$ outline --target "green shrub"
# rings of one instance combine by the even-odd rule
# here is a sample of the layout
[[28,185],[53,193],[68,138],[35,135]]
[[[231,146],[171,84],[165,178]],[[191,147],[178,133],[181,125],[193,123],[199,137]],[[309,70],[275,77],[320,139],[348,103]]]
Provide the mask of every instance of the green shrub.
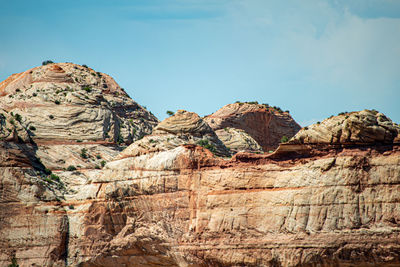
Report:
[[216,151],[216,149],[212,143],[211,145],[207,139],[204,139],[199,141],[198,140],[197,145],[198,145],[203,147],[209,150],[213,153],[217,152]]
[[54,119],[54,116],[53,115],[49,115],[50,120],[51,119]]
[[87,153],[87,149],[86,148],[82,148],[81,151],[80,155],[83,159],[87,159],[88,157]]
[[98,155],[97,153],[96,157],[97,159],[101,159],[101,155]]
[[100,169],[102,168],[98,165],[95,165],[95,169]]
[[42,62],[42,65],[46,65],[49,64],[54,63],[54,62],[50,60],[46,60]]
[[289,138],[285,136],[283,136],[280,141],[281,143],[285,143],[289,141]]
[[60,101],[59,100],[55,100],[55,104],[59,105],[60,103]]
[[59,176],[55,174],[51,174],[50,177],[51,180],[55,181],[60,182],[60,180]]
[[77,170],[75,166],[71,165],[67,167],[67,171],[73,171]]
[[81,140],[80,139],[76,140],[76,142],[80,143],[84,141]]
[[17,121],[21,123],[22,119],[22,116],[20,114],[16,113],[14,116]]
[[15,257],[15,255],[11,260],[11,264],[8,265],[8,267],[19,267],[18,263],[17,265],[17,261]]
[[71,205],[69,205],[69,209],[72,209],[70,210],[74,209],[74,207],[71,203]]
[[81,65],[86,68],[87,68],[89,67],[85,64]]
[[48,175],[50,175],[52,172],[50,169],[46,168],[45,167],[44,173]]
[[100,162],[102,168],[103,167],[104,167],[106,163],[107,162],[103,160]]
[[167,112],[166,110],[166,114],[170,116],[173,116],[175,113],[172,111],[168,110]]
[[82,89],[89,93],[92,92],[92,88],[89,86],[84,86]]

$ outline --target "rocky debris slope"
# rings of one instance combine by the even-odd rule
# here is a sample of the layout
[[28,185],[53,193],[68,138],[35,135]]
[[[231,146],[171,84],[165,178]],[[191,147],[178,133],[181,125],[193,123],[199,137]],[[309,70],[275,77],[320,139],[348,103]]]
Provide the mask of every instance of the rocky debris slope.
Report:
[[195,144],[203,146],[219,156],[229,156],[230,152],[204,120],[199,117],[196,113],[179,110],[176,114],[166,119],[155,127],[151,135],[148,135],[131,145],[120,154],[118,158],[130,157],[148,153],[170,150],[182,145]]
[[311,144],[344,144],[348,143],[371,144],[391,144],[397,136],[400,129],[398,125],[394,123],[388,118],[385,115],[374,110],[362,110],[364,111],[346,113],[326,119],[320,123],[313,124],[300,130],[289,142],[289,144],[302,144],[306,143]]
[[[247,103],[238,102],[238,103],[230,104],[226,105],[214,113],[204,118],[204,119],[216,133],[224,133],[220,131],[217,131],[226,128],[242,129],[256,141],[263,149],[265,151],[273,150],[277,148],[283,136],[290,138],[296,134],[301,128],[293,119],[288,112],[284,112],[277,108],[271,107],[266,104],[259,104],[251,102]],[[247,142],[243,140],[242,145],[246,146]],[[250,146],[246,148],[250,151]],[[234,151],[235,147],[231,147]],[[226,144],[229,149],[229,144]]]
[[[238,154],[229,161],[214,157],[209,151],[197,146],[187,145],[148,154],[128,154],[107,164],[102,174],[93,179],[87,199],[75,203],[80,212],[70,219],[78,225],[72,228],[69,255],[78,255],[69,262],[86,266],[248,266],[400,266],[400,198],[400,147],[395,144],[377,145],[366,142],[363,147],[355,146],[345,149],[333,147],[329,150],[314,149],[314,154],[310,156],[276,158],[272,155]],[[370,128],[367,124],[363,127],[356,126],[362,133]],[[89,206],[88,199],[96,199]]]

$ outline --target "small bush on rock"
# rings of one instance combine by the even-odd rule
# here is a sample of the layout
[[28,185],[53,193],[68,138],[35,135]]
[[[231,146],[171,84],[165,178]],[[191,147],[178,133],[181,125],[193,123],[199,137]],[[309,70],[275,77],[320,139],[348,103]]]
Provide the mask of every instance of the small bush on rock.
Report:
[[285,136],[283,136],[280,141],[281,143],[285,143],[289,141],[289,138]]
[[71,165],[67,167],[67,171],[73,171],[77,170],[75,166]]
[[50,60],[46,60],[42,62],[43,67],[45,65],[54,63],[54,62]]

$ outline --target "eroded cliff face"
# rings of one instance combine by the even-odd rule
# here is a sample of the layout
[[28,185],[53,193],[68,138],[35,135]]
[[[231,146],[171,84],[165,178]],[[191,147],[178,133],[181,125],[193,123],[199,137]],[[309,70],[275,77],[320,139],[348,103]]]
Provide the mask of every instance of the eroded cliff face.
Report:
[[82,184],[87,184],[91,176],[96,175],[104,164],[112,159],[128,144],[151,132],[158,121],[153,115],[131,99],[110,76],[79,65],[68,63],[58,63],[34,68],[22,73],[12,75],[6,80],[0,83],[0,218],[0,266],[7,266],[15,256],[20,266],[59,266],[68,265],[67,251],[69,224],[67,212],[74,207],[67,201],[76,199],[77,195],[86,193],[80,191]]
[[[14,257],[20,266],[204,266],[400,266],[400,150],[396,133],[398,126],[377,112],[363,111],[333,118],[303,130],[272,154],[238,153],[230,158],[225,146],[207,123],[195,114],[183,111],[159,124],[151,134],[133,143],[120,154],[118,146],[104,143],[102,138],[66,144],[54,137],[56,133],[35,136],[30,133],[29,115],[16,116],[15,109],[0,112],[0,211],[0,266],[7,266]],[[64,74],[45,74],[53,79],[69,81]],[[19,75],[12,77],[12,81],[25,80],[27,76]],[[95,168],[103,160],[108,162],[104,168]],[[76,166],[77,170],[65,168],[70,164]],[[329,136],[340,136],[333,142]],[[255,138],[249,144],[256,146]]]
[[265,156],[250,154],[241,154],[229,161],[213,158],[209,152],[194,146],[182,146],[172,150],[114,161],[108,164],[102,175],[93,181],[97,188],[91,198],[98,200],[87,207],[77,234],[79,240],[98,240],[89,248],[78,241],[76,251],[85,251],[85,257],[78,257],[76,262],[84,262],[84,266],[157,266],[312,266],[349,266],[359,265],[386,266],[399,266],[400,244],[400,212],[399,208],[400,154],[398,147],[372,147],[360,149],[332,149],[313,157],[272,159]]
[[[226,105],[214,113],[204,118],[204,119],[217,134],[222,134],[226,135],[226,133],[218,130],[230,128],[243,130],[250,136],[262,147],[265,152],[276,149],[284,136],[291,139],[301,128],[293,119],[288,112],[284,112],[280,110],[269,106],[265,104],[245,103],[235,103]],[[246,139],[249,138],[242,137],[242,144],[238,147],[234,146],[239,142],[229,143],[225,143],[228,147],[233,144],[232,150],[247,150],[251,151],[253,146]],[[247,149],[242,149],[243,145]],[[225,139],[222,135],[221,139]],[[258,149],[253,150],[258,152]]]

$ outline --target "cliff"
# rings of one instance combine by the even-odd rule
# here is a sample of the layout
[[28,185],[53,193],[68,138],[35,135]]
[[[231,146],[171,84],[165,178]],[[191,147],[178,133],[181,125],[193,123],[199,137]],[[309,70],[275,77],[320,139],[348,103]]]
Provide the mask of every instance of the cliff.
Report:
[[[14,258],[20,266],[214,266],[400,266],[400,150],[398,140],[399,127],[381,113],[366,110],[337,116],[301,130],[272,154],[260,154],[241,152],[229,157],[228,145],[239,151],[260,151],[261,139],[269,150],[268,138],[258,139],[264,133],[254,127],[242,129],[234,123],[224,128],[213,130],[211,118],[201,118],[195,113],[182,111],[158,124],[151,114],[137,106],[144,115],[134,118],[134,127],[149,134],[143,137],[130,132],[133,142],[126,148],[118,145],[118,141],[104,135],[108,128],[118,129],[121,121],[126,124],[131,118],[118,115],[120,110],[130,110],[132,101],[126,94],[118,110],[108,104],[121,96],[104,96],[104,100],[91,104],[85,103],[85,118],[91,109],[100,109],[99,114],[111,112],[114,121],[92,117],[80,121],[81,129],[66,122],[54,112],[54,128],[46,126],[48,114],[33,109],[34,104],[63,109],[77,108],[63,98],[56,104],[21,98],[16,95],[30,89],[30,79],[35,79],[34,70],[15,75],[2,83],[0,128],[0,266],[8,266]],[[287,126],[273,129],[275,124],[263,120],[269,116],[272,121],[288,115],[248,104],[249,113],[240,111],[248,126],[257,124],[271,133],[283,134]],[[58,80],[57,86],[73,82],[53,65],[41,67],[45,79]],[[65,70],[88,72],[84,78],[99,78],[98,74],[85,67],[60,63],[55,65]],[[103,88],[99,80],[99,88],[93,82],[88,98]],[[41,87],[50,87],[53,82],[44,82],[37,77]],[[58,94],[52,91],[43,95],[50,99]],[[223,139],[220,130],[235,136]],[[96,130],[84,137],[91,127]],[[128,135],[124,135],[124,142],[129,143]],[[243,143],[245,139],[251,140],[240,148]],[[232,146],[228,140],[237,140]],[[255,116],[255,123],[248,116]],[[79,137],[82,142],[73,141]]]

